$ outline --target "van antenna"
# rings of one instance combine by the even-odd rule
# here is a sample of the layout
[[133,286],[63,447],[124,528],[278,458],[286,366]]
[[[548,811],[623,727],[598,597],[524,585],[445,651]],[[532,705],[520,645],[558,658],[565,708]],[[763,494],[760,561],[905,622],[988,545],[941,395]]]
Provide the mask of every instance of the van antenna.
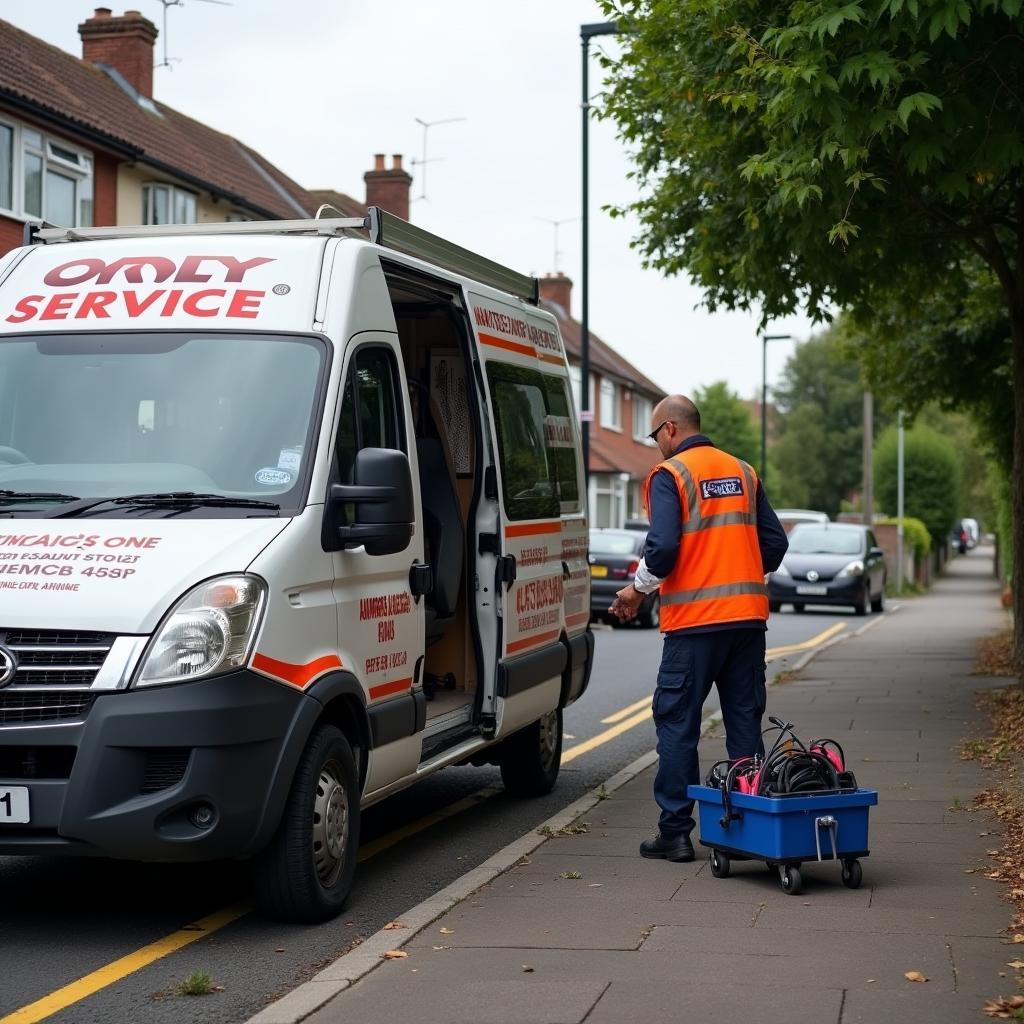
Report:
[[[173,64],[180,62],[181,58],[172,58],[168,56],[168,25],[167,12],[170,7],[184,7],[184,0],[157,0],[163,7],[162,21],[163,25],[162,30],[163,58],[154,65],[154,69],[164,67],[173,70]],[[232,0],[199,0],[203,2],[224,6],[233,6]]]
[[420,180],[421,186],[421,192],[413,200],[426,200],[426,164],[437,161],[444,158],[427,159],[427,150],[428,130],[432,127],[440,125],[466,121],[467,117],[456,117],[437,120],[428,122],[416,116],[414,120],[423,127],[422,144],[422,155],[419,159],[412,158],[411,165],[423,167]]

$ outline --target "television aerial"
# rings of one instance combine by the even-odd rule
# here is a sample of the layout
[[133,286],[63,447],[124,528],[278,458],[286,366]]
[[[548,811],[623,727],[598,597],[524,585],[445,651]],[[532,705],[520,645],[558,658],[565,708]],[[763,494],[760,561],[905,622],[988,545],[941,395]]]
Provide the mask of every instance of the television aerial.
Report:
[[[163,48],[163,58],[155,64],[154,68],[165,67],[173,71],[173,64],[180,62],[180,58],[173,58],[168,56],[168,22],[167,15],[170,7],[185,7],[185,0],[157,0],[163,7],[161,36]],[[198,0],[202,2],[223,6],[233,6],[232,0]]]

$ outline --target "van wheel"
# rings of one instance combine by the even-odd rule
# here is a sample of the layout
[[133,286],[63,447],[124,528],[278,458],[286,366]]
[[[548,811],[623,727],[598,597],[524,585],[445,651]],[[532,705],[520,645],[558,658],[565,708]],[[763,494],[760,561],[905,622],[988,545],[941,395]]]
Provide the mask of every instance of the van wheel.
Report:
[[562,747],[563,731],[562,710],[557,709],[546,714],[542,718],[514,734],[503,742],[499,764],[503,783],[507,791],[514,796],[529,797],[546,795],[553,789],[559,772]]
[[254,888],[258,908],[270,917],[293,922],[313,922],[327,920],[340,912],[352,886],[359,840],[359,796],[358,777],[351,747],[342,732],[333,725],[322,725],[311,735],[297,767],[281,822],[272,841],[254,862]]

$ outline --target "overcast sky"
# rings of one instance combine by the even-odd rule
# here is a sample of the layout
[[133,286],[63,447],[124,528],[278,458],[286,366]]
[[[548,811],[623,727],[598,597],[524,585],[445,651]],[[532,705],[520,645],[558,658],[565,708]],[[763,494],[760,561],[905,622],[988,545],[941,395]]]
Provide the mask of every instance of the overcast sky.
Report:
[[[413,196],[421,195],[426,170],[426,196],[412,204],[414,222],[514,268],[538,274],[561,268],[578,284],[580,261],[580,24],[605,20],[595,0],[237,0],[230,7],[199,0],[186,0],[167,11],[168,35],[157,40],[158,61],[165,45],[173,67],[156,69],[155,98],[252,146],[307,188],[333,188],[364,199],[363,179],[375,152],[403,153],[407,162],[423,156],[423,131],[415,120],[467,119],[429,129],[426,165],[414,166]],[[644,269],[629,245],[638,225],[608,218],[599,207],[632,200],[628,155],[607,122],[591,124],[591,328],[666,390],[686,392],[723,378],[745,398],[760,388],[761,356],[756,314],[715,313],[699,308],[701,293],[687,282]],[[88,0],[0,0],[0,17],[78,56],[82,52],[76,26],[98,5]],[[769,383],[776,380],[794,343],[779,340],[768,347]],[[771,323],[769,331],[805,339],[812,329],[807,319],[795,317]],[[162,28],[161,0],[127,0]],[[555,266],[552,220],[562,220]],[[600,70],[591,58],[591,90],[599,91]],[[573,316],[580,315],[578,286],[573,295]],[[616,46],[607,36],[591,46]]]

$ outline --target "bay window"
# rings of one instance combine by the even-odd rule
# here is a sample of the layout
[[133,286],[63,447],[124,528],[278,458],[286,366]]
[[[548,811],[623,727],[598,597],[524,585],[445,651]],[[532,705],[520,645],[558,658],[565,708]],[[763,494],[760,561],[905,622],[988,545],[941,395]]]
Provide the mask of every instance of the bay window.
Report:
[[93,221],[93,163],[90,155],[61,140],[50,137],[38,130],[15,122],[0,121],[0,208],[20,217],[41,219],[62,227],[92,226]]

